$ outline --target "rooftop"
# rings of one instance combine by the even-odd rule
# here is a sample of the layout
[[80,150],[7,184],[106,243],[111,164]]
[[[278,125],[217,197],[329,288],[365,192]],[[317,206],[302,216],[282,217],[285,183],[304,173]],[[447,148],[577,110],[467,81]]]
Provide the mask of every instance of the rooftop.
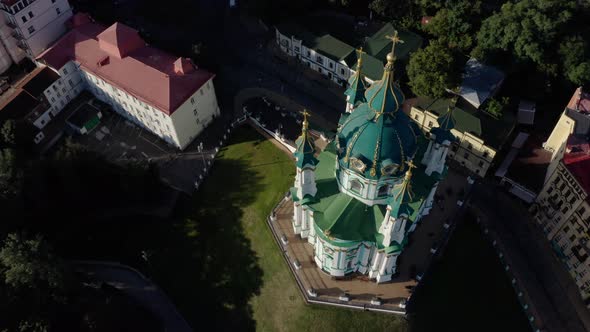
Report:
[[39,101],[28,93],[22,89],[18,89],[7,99],[0,106],[0,120],[17,120],[24,119],[29,112],[39,105]]
[[590,193],[590,142],[588,136],[570,135],[567,140],[566,151],[563,158],[563,162],[565,166],[580,184],[586,193]]
[[463,76],[463,81],[460,88],[460,95],[467,101],[477,108],[489,98],[490,98],[503,82],[505,74],[499,70],[493,67],[485,65],[473,58],[468,60],[465,66],[465,72]]
[[508,167],[505,177],[512,179],[535,193],[539,193],[543,185],[547,169],[551,161],[551,157],[552,153],[542,148],[543,139],[539,136],[529,135],[522,143],[517,146],[512,146],[517,152],[515,157]]
[[158,49],[146,45],[135,30],[120,23],[116,23],[109,27],[87,20],[78,19],[72,24],[73,29],[60,39],[53,46],[38,57],[40,61],[56,69],[60,69],[69,61],[76,61],[86,70],[93,73],[115,86],[130,93],[138,98],[168,114],[172,113],[202,86],[215,76],[205,70],[197,69],[193,71],[186,70],[186,61],[183,62],[183,70],[179,70],[175,63],[180,59]]
[[[498,119],[493,117],[485,112],[474,108],[467,104],[458,102],[453,110],[453,114],[455,122],[455,129],[461,132],[468,132],[484,140],[485,144],[494,148],[499,149],[509,136],[516,124],[516,117],[512,112],[508,111],[503,112],[502,117]],[[435,99],[424,97],[417,97],[414,106],[420,109],[432,112],[439,116],[447,112],[448,108],[452,101],[447,98],[441,98]]]
[[33,96],[37,97],[41,96],[46,89],[57,80],[59,79],[59,75],[56,72],[49,68],[44,66],[45,67],[38,67],[21,82],[20,83],[17,88],[21,88],[29,93]]

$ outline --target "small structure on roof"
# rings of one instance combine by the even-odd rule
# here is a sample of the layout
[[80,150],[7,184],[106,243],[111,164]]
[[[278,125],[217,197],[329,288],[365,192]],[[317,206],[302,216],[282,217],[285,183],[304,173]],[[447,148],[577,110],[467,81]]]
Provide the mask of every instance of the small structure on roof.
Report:
[[483,64],[475,59],[473,58],[468,60],[465,66],[465,71],[463,77],[463,81],[460,88],[459,95],[476,108],[478,108],[489,98],[493,97],[499,89],[505,78],[505,74],[494,67]]
[[536,109],[536,104],[533,102],[526,100],[521,100],[519,104],[517,120],[518,119],[518,124],[533,125]]

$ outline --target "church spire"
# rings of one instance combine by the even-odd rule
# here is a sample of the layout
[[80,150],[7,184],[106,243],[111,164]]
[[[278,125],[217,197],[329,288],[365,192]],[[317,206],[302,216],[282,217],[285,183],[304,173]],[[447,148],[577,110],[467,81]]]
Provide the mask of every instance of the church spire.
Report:
[[414,194],[412,190],[412,183],[413,169],[418,168],[413,162],[413,160],[406,161],[408,168],[405,174],[403,181],[397,188],[394,188],[394,194],[390,199],[388,203],[391,208],[391,215],[397,218],[403,214],[410,216],[412,212],[409,205],[414,199]]
[[296,141],[296,151],[293,153],[296,158],[296,164],[298,168],[302,168],[306,165],[310,165],[315,166],[318,162],[314,155],[315,151],[314,144],[308,132],[309,123],[307,118],[311,115],[306,109],[302,113],[304,118],[302,125],[302,133]]
[[356,51],[357,55],[357,59],[356,72],[350,77],[349,82],[349,88],[345,91],[345,95],[348,96],[347,101],[347,112],[351,113],[353,109],[357,104],[366,102],[365,95],[364,96],[367,86],[364,77],[362,74],[363,54],[366,54],[361,47]]
[[376,82],[369,88],[365,94],[369,108],[374,112],[377,118],[385,114],[391,115],[397,112],[401,107],[405,98],[399,87],[394,81],[394,64],[396,59],[395,54],[395,45],[403,42],[398,36],[396,31],[393,36],[385,36],[392,41],[392,52],[386,56],[387,64],[385,65],[383,75],[381,80]]

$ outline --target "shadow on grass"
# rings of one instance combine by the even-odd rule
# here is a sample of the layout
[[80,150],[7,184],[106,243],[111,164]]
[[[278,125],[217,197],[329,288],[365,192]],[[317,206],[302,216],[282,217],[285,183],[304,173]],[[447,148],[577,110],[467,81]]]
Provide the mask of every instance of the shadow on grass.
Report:
[[53,229],[49,235],[60,252],[66,257],[74,259],[89,259],[118,261],[138,268],[159,285],[177,306],[180,312],[196,331],[203,325],[219,330],[255,330],[255,324],[248,301],[259,292],[262,281],[262,273],[257,258],[244,234],[240,221],[243,216],[242,207],[252,203],[261,189],[260,177],[245,161],[232,159],[219,159],[208,179],[194,197],[185,199],[180,205],[178,215],[171,220],[147,219],[142,217],[104,220],[80,220],[76,223],[57,220],[53,222]]
[[515,293],[492,246],[483,236],[473,217],[467,214],[457,227],[441,259],[433,263],[431,273],[414,295],[413,305],[408,307],[412,332],[434,331],[531,331]]

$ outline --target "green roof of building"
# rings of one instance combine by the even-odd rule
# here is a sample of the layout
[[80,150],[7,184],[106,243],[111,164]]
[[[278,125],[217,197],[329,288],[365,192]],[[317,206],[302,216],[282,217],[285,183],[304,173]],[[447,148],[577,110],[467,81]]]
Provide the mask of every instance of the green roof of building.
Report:
[[334,60],[339,61],[345,59],[350,53],[354,53],[354,48],[349,45],[330,35],[323,35],[323,36],[315,38],[309,42],[306,46]]
[[[392,41],[385,36],[393,36],[396,30],[391,23],[385,23],[383,27],[372,36],[365,44],[365,51],[370,55],[378,59],[384,59],[390,51],[391,52]],[[398,36],[403,42],[396,45],[395,52],[396,58],[402,60],[407,59],[411,53],[419,49],[422,45],[423,40],[420,36],[412,32],[405,30],[398,30]]]
[[[482,139],[486,145],[499,149],[508,138],[516,125],[516,118],[512,112],[505,111],[500,118],[496,118],[481,110],[478,110],[468,105],[462,105],[462,107],[455,106],[453,109],[454,128],[460,132],[468,132]],[[435,99],[423,97],[418,97],[415,106],[421,109],[430,111],[440,116],[446,113],[451,104],[451,100],[447,98],[441,98]]]
[[382,176],[381,172],[382,168],[395,163],[400,173],[405,170],[405,161],[413,157],[418,147],[418,136],[422,134],[415,124],[401,109],[404,99],[401,89],[393,81],[393,60],[387,63],[382,80],[376,82],[366,91],[365,95],[367,102],[359,105],[341,126],[337,135],[339,146],[344,148],[340,160],[342,167],[350,168],[352,158],[359,160],[366,165],[363,177],[371,179],[376,179]]
[[[344,92],[348,97],[348,103],[354,106],[360,103],[366,102],[365,93],[368,85],[365,80],[363,71],[362,58],[358,60],[356,65],[357,69],[355,73],[350,77],[349,82],[349,88]],[[360,64],[360,71],[358,69]]]
[[[382,243],[383,237],[378,231],[384,219],[386,211],[386,205],[377,205],[369,206],[354,198],[339,191],[334,166],[337,157],[333,141],[318,157],[319,163],[315,171],[317,191],[314,200],[306,203],[314,212],[314,217],[316,232],[321,238],[336,246],[349,247],[364,241],[375,243],[379,249],[384,249],[387,253],[400,251],[406,243],[407,239],[401,243],[392,242],[389,247],[383,248]],[[405,227],[409,228],[419,212],[424,201],[429,194],[438,177],[434,176],[427,176],[424,172],[424,167],[420,166],[415,171],[411,181],[412,185],[411,189],[413,195],[407,195],[404,200],[408,212],[410,223]]]
[[303,123],[303,128],[301,136],[297,139],[295,143],[296,149],[294,153],[293,153],[296,159],[296,166],[299,168],[303,168],[307,165],[315,166],[318,162],[314,155],[315,153],[315,147],[311,137],[308,133],[308,126],[307,113],[303,112],[305,117]]
[[[384,62],[366,53],[363,57],[363,67],[362,69],[363,75],[373,81],[380,79],[383,75],[383,70]],[[344,61],[347,65],[351,69],[356,72],[357,70],[357,64],[358,56],[356,52],[352,52]]]

